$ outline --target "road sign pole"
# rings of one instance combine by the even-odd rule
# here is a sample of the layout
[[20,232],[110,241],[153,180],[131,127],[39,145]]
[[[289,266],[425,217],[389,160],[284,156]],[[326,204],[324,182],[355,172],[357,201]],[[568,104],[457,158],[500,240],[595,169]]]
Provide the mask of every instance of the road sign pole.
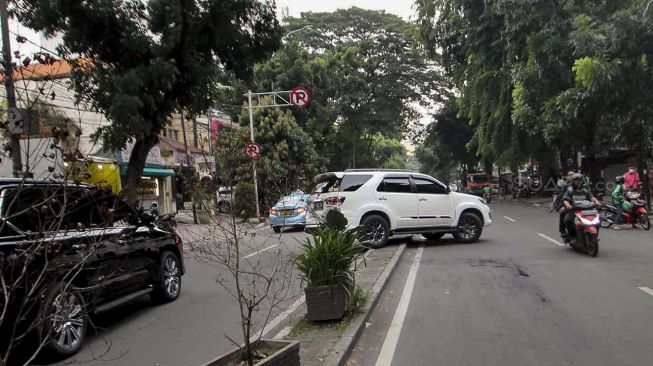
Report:
[[[14,87],[13,73],[13,69],[11,61],[11,51],[9,33],[8,15],[7,6],[8,0],[0,0],[0,18],[3,46],[3,59],[6,91],[8,104],[8,109],[16,108],[16,103]],[[22,172],[22,161],[20,141],[20,134],[12,133],[11,138],[12,150],[11,154],[13,162],[13,173],[14,177],[20,177]]]
[[[256,160],[252,158],[253,175],[255,196],[256,214],[258,219],[260,217],[258,188],[257,181],[257,177]],[[250,89],[248,92],[248,104],[249,114],[250,130],[250,134],[251,142],[255,142],[254,136],[253,119],[252,93]]]

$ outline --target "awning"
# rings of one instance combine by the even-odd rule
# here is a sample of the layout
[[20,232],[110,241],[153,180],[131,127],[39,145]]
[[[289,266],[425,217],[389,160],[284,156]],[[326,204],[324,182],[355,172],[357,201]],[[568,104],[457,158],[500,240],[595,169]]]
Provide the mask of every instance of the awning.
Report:
[[[143,170],[142,176],[174,176],[176,173],[171,169],[162,168],[154,167],[145,167]],[[122,163],[120,167],[121,175],[125,175],[127,169],[127,165]]]

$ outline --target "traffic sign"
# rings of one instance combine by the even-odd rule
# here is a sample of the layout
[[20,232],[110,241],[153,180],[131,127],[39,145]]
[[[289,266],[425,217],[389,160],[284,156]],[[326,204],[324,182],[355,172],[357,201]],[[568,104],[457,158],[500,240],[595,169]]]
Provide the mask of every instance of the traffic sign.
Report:
[[250,142],[246,144],[245,149],[246,154],[252,159],[256,159],[260,158],[262,150],[262,149],[261,145],[255,142]]
[[302,108],[306,107],[311,101],[311,95],[310,91],[306,88],[302,86],[298,86],[293,89],[290,93],[290,101],[293,105],[297,107]]

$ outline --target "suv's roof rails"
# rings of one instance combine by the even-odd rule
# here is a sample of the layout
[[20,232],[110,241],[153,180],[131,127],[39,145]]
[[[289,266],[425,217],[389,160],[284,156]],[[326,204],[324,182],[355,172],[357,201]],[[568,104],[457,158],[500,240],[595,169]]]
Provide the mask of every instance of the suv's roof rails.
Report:
[[413,171],[405,169],[348,169],[344,171],[347,172],[400,172],[417,173]]

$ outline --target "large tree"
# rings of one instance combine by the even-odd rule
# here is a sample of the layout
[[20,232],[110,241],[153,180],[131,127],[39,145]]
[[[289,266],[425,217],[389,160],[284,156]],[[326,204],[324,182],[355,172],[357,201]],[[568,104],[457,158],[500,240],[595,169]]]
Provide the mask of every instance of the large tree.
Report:
[[287,34],[285,46],[268,62],[256,67],[254,83],[235,89],[230,104],[240,104],[245,88],[267,91],[273,87],[278,90],[288,90],[298,85],[305,85],[313,92],[313,103],[305,110],[294,109],[293,112],[300,126],[309,132],[324,159],[323,164],[329,169],[344,169],[350,167],[378,167],[386,163],[375,150],[379,140],[379,134],[397,144],[412,131],[420,116],[416,106],[429,104],[439,100],[442,84],[438,73],[425,71],[435,69],[435,62],[428,59],[426,52],[415,39],[415,25],[385,12],[360,9],[355,7],[328,13],[303,13],[300,18],[285,18]]
[[128,166],[124,185],[127,201],[136,201],[136,189],[149,151],[158,141],[158,135],[174,112],[200,113],[210,107],[219,88],[220,75],[228,69],[237,77],[248,77],[253,63],[266,59],[280,45],[280,30],[276,17],[274,3],[252,0],[148,0],[62,1],[34,0],[17,0],[13,8],[22,23],[48,36],[61,35],[63,42],[58,48],[59,55],[74,62],[72,79],[77,98],[89,103],[94,109],[106,115],[112,124],[99,129],[94,136],[112,148],[123,148],[128,141],[135,142]]

